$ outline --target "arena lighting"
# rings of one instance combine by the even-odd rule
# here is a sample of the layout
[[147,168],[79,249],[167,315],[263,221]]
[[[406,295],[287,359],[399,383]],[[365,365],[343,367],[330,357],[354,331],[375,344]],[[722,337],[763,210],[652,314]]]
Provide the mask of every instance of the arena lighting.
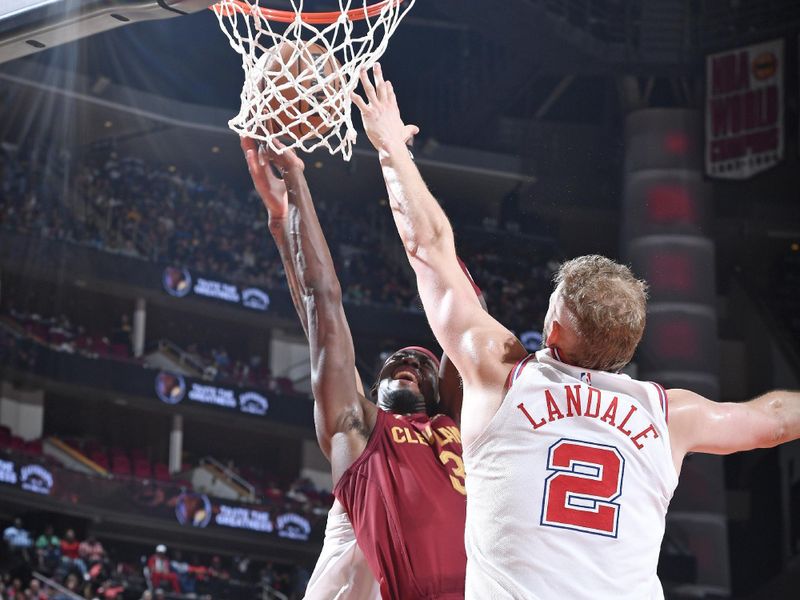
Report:
[[113,122],[109,120],[106,120],[103,125],[106,128],[110,128],[113,126]]
[[697,219],[697,212],[695,206],[695,201],[686,185],[679,182],[674,183],[662,183],[654,185],[646,190],[646,199],[649,222],[661,224],[694,223]]
[[315,168],[320,169],[324,166],[322,161],[316,161],[314,164]]
[[220,149],[219,146],[214,145],[216,146],[212,146],[211,151],[213,154],[217,154],[220,153]]

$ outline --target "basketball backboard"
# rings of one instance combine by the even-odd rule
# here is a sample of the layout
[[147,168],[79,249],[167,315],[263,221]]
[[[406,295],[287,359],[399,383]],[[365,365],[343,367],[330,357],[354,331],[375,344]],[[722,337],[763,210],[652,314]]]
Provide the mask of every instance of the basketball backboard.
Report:
[[208,8],[215,0],[1,0],[0,5],[0,64],[58,45],[135,22],[169,18],[189,14]]

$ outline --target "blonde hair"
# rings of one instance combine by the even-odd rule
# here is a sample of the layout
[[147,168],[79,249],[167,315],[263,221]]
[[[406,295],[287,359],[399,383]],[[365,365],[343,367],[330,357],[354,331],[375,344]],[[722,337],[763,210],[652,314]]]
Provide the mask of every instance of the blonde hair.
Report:
[[570,320],[579,339],[579,345],[571,357],[579,366],[589,369],[616,372],[629,363],[643,334],[646,320],[647,285],[645,281],[637,279],[629,268],[600,255],[587,255],[570,260],[562,264],[554,278],[555,284],[561,286],[559,294],[570,314]]

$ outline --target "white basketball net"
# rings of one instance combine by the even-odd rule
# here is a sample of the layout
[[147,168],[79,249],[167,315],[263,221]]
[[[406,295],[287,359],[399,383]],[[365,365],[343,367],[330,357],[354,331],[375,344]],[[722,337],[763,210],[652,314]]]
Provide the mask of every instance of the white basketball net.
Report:
[[[338,0],[340,15],[335,22],[328,24],[313,24],[302,21],[304,0],[288,0],[296,18],[289,24],[271,21],[256,0],[222,0],[213,7],[222,29],[234,50],[241,55],[245,77],[241,95],[241,108],[239,114],[228,122],[230,128],[239,134],[261,140],[277,151],[281,151],[274,141],[280,138],[284,146],[311,152],[322,146],[332,154],[340,153],[348,161],[357,135],[352,123],[350,94],[357,87],[360,70],[370,68],[385,52],[390,37],[415,0],[386,0],[378,15],[357,20],[349,19],[348,12],[356,9],[363,16],[369,4],[374,5],[376,0]],[[315,43],[324,49],[324,56],[314,56],[313,65],[292,74],[291,65],[308,65],[310,61],[297,63],[305,44]],[[297,50],[284,57],[273,49],[283,42],[290,42]],[[323,70],[333,55],[341,67],[326,75]],[[283,115],[282,123],[275,115]]]

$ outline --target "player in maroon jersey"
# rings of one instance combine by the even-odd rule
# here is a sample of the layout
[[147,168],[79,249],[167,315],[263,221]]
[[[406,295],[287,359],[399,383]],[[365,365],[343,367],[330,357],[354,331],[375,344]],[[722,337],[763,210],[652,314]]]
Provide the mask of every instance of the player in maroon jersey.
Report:
[[[439,362],[431,352],[421,347],[407,347],[392,354],[384,365],[371,392],[375,404],[366,399],[356,372],[353,342],[343,308],[340,284],[303,175],[303,162],[289,149],[279,155],[257,147],[253,140],[241,140],[253,182],[269,213],[269,227],[279,249],[294,303],[309,339],[317,437],[322,449],[331,462],[334,492],[351,519],[358,544],[379,584],[382,598],[404,600],[417,598],[438,599],[463,598],[466,561],[463,539],[466,503],[460,433],[453,417],[439,414]],[[282,181],[271,171],[271,163],[282,173]]]

